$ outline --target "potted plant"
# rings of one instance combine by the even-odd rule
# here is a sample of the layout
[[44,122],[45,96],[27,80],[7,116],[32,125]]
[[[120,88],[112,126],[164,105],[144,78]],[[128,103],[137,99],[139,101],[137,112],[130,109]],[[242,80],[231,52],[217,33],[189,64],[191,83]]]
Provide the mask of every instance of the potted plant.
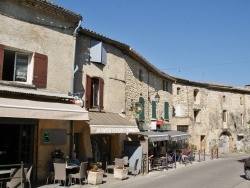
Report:
[[116,166],[114,169],[114,178],[124,180],[122,179],[126,179],[128,174],[128,169],[126,167],[122,166]]
[[95,163],[89,171],[88,174],[88,183],[91,184],[98,185],[96,184],[101,184],[102,182],[104,172],[101,167],[101,164],[100,163],[96,163],[96,165]]

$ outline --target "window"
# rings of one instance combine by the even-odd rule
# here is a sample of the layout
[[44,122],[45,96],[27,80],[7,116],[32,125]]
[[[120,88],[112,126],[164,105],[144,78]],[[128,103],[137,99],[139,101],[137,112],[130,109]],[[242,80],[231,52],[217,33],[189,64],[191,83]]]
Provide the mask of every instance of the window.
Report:
[[181,88],[177,87],[177,95],[181,94],[180,93],[180,89]]
[[177,131],[179,131],[183,132],[188,133],[188,125],[177,125]]
[[196,122],[200,122],[201,121],[200,114],[200,110],[194,110],[194,121]]
[[143,81],[143,73],[142,69],[139,69],[138,74],[139,81],[143,82],[141,81]]
[[[26,83],[32,83],[37,87],[42,88],[46,88],[47,82],[47,69],[48,59],[46,55],[36,53],[35,52],[33,61],[32,60],[32,53],[26,53],[7,49],[6,50],[4,45],[0,45],[0,80],[12,81]],[[33,75],[32,76],[31,66],[32,62],[34,62],[33,68],[34,67]]]
[[227,122],[227,111],[225,110],[223,110],[222,117],[223,122]]
[[164,120],[169,121],[169,103],[168,102],[164,102]]
[[154,119],[158,118],[156,116],[156,101],[152,101],[152,118]]
[[86,86],[85,103],[85,107],[88,109],[92,108],[93,109],[98,109],[100,112],[103,108],[103,90],[104,82],[102,78],[98,77],[90,77],[88,74],[86,77]]
[[194,92],[194,103],[199,104],[200,104],[200,93],[198,89],[195,89]]
[[102,41],[92,40],[90,42],[90,62],[95,62],[97,63],[106,64],[107,54],[106,49],[106,45]]

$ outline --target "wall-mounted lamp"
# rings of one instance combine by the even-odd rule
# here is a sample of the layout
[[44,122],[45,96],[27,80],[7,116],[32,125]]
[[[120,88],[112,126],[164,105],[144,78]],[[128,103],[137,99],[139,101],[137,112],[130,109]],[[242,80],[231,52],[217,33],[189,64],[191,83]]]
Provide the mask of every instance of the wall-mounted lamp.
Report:
[[[154,101],[157,103],[159,102],[160,98],[159,94],[157,93],[159,92],[157,92],[153,100]],[[149,96],[148,99],[150,101],[151,101]]]
[[155,102],[158,103],[160,99],[160,95],[159,97],[158,91],[155,96]]

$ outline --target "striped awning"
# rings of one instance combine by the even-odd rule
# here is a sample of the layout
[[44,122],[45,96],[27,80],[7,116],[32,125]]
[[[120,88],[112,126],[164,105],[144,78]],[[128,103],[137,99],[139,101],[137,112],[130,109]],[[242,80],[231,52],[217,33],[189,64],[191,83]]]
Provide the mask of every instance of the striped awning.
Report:
[[137,125],[131,122],[125,118],[120,115],[116,113],[107,113],[93,112],[89,112],[89,120],[88,124],[90,125],[90,130],[91,134],[98,134],[102,133],[103,134],[108,133],[106,134],[113,133],[126,133],[126,134],[139,131]]
[[45,119],[66,120],[89,120],[88,113],[89,112],[85,110],[79,106],[75,104],[68,103],[50,102],[46,102],[23,99],[4,98],[0,98],[0,117],[17,118],[22,118],[41,119]]

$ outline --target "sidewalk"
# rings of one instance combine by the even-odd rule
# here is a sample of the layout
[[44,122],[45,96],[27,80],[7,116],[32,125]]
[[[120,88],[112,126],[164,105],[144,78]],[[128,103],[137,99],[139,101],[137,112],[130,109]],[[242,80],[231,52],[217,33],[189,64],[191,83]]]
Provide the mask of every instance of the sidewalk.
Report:
[[[113,174],[111,173],[104,173],[103,181],[102,184],[97,185],[85,184],[81,186],[82,185],[73,185],[69,187],[71,188],[81,188],[79,187],[86,188],[108,188],[110,185],[115,184],[119,184],[119,183],[127,181],[128,183],[136,179],[138,180],[138,178],[146,178],[150,176],[155,176],[158,174],[160,174],[168,171],[177,170],[183,168],[187,167],[186,166],[185,164],[182,164],[178,162],[176,164],[176,168],[169,168],[167,171],[166,169],[160,170],[153,170],[151,171],[147,174],[139,174],[136,176],[132,175],[128,175],[128,178],[123,180],[115,179]],[[58,184],[50,184],[41,186],[37,187],[39,188],[56,188],[54,187],[60,188],[67,187],[65,186],[61,186]],[[198,156],[196,156],[195,160],[193,163],[193,164],[188,163],[187,166],[193,165],[207,161],[209,161],[212,159],[208,156],[206,156],[205,161],[198,162]],[[213,159],[216,160],[218,159]]]

